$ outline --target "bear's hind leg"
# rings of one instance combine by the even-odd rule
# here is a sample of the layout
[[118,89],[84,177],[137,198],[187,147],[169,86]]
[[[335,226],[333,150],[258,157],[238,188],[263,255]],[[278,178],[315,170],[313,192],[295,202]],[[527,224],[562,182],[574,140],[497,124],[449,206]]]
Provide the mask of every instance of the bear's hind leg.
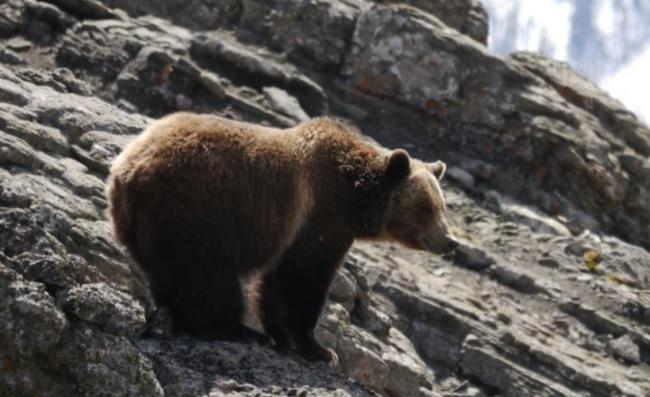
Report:
[[136,259],[147,273],[155,300],[158,305],[168,307],[171,313],[173,333],[185,333],[208,340],[253,341],[269,343],[268,337],[243,325],[244,298],[237,265],[232,259],[224,256],[217,246],[205,242],[208,236],[198,239],[191,234],[178,234],[178,230],[189,229],[184,226],[166,224],[160,225],[154,224],[147,229],[151,237],[138,247]]
[[185,332],[206,340],[219,340],[257,342],[261,344],[269,344],[269,337],[245,326],[242,322],[244,309],[243,294],[238,274],[224,265],[216,267],[213,263],[211,267],[203,267],[204,271],[195,270],[195,274],[191,274],[191,269],[186,269],[175,281],[176,285],[172,287],[177,293],[169,300],[168,304],[172,313],[174,332]]
[[287,308],[280,278],[277,273],[272,273],[265,276],[262,282],[260,292],[259,315],[266,333],[271,336],[275,344],[276,350],[285,351],[291,347],[290,334],[286,324]]

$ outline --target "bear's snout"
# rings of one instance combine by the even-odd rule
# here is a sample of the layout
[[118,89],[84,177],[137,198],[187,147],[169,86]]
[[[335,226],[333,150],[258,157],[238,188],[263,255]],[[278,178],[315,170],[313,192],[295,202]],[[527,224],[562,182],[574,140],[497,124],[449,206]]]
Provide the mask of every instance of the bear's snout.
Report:
[[442,236],[436,240],[429,238],[428,240],[426,237],[422,239],[423,245],[418,248],[423,249],[439,255],[444,255],[453,252],[460,244],[453,235],[448,234]]

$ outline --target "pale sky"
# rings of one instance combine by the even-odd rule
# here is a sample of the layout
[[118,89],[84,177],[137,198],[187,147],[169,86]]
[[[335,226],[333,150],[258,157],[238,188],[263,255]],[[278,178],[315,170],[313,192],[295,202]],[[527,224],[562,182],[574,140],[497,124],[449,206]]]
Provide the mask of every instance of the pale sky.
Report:
[[[539,51],[555,59],[571,63],[569,52],[572,26],[572,18],[576,5],[576,0],[482,0],[486,6],[490,15],[490,33],[489,46],[496,51],[504,51],[504,45],[511,51],[522,50]],[[627,18],[625,13],[633,12],[635,5],[627,1],[625,10],[614,9],[614,0],[589,0],[594,2],[595,13],[592,22],[605,40],[601,42],[608,53],[617,56],[623,54],[630,59],[621,67],[608,74],[592,78],[597,84],[611,95],[621,101],[647,123],[650,122],[650,41],[643,49],[625,55],[626,47],[612,37],[618,37],[616,30],[621,29],[622,17],[629,22],[634,18]],[[627,27],[632,30],[624,35],[635,35],[645,29],[632,24]],[[512,35],[512,24],[517,24],[517,35]],[[595,37],[585,37],[584,40],[601,40]],[[607,62],[607,59],[594,59],[593,62]]]
[[613,96],[622,101],[628,108],[636,113],[647,123],[650,121],[650,43],[642,52],[629,63],[619,70],[613,75],[602,80],[600,85]]

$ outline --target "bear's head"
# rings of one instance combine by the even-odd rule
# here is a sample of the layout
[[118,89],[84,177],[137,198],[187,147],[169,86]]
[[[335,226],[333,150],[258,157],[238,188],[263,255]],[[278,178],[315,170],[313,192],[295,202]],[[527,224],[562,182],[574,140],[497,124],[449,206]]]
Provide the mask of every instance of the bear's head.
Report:
[[443,177],[447,166],[441,161],[426,163],[411,158],[405,150],[397,149],[387,157],[386,176],[393,186],[393,193],[388,210],[384,233],[388,239],[397,241],[409,247],[433,252],[439,254],[443,254],[451,251],[460,245],[451,232],[447,221],[445,200],[438,181]]

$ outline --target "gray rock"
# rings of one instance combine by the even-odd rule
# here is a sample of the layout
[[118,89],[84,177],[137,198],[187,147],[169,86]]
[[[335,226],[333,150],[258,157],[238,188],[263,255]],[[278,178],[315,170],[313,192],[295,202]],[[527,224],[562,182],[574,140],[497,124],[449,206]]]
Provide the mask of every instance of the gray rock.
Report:
[[268,101],[269,107],[293,119],[297,122],[307,121],[309,117],[301,107],[298,101],[293,97],[289,95],[286,91],[273,87],[264,87],[263,92],[267,101]]
[[5,80],[0,81],[0,100],[14,105],[21,106],[27,104],[28,100],[25,92],[13,83]]
[[423,357],[428,361],[450,366],[456,365],[460,357],[460,349],[462,340],[457,335],[449,335],[444,328],[441,328],[418,321],[412,322],[413,330],[413,334],[418,348],[422,353]]
[[605,120],[611,130],[633,148],[646,156],[650,154],[650,130],[641,122],[618,101],[610,96],[594,84],[578,74],[565,63],[554,61],[536,54],[524,52],[513,54],[512,59],[543,78],[556,88],[561,95],[570,102],[589,111],[598,117]]
[[588,251],[593,250],[593,249],[589,247],[588,243],[586,243],[583,241],[574,241],[570,243],[564,248],[564,251],[568,254],[569,254],[582,257],[583,254]]
[[382,358],[389,368],[389,373],[386,381],[385,390],[392,395],[405,396],[428,396],[432,389],[432,375],[428,370],[425,363],[420,359],[407,337],[395,329],[391,329],[391,344],[396,346],[389,349],[382,354]]
[[379,305],[378,303],[372,304],[368,302],[361,302],[363,303],[356,308],[358,315],[362,321],[365,329],[381,338],[387,336],[389,331],[391,328],[391,320],[387,314],[374,305]]
[[81,269],[84,265],[83,260],[79,257],[72,255],[66,258],[55,256],[42,257],[31,260],[25,270],[26,276],[30,279],[44,284],[49,287],[60,288],[70,288],[77,284],[82,278]]
[[500,208],[505,218],[511,221],[524,224],[539,233],[544,233],[565,236],[570,236],[571,234],[568,228],[558,221],[544,214],[533,208],[518,204],[511,200],[500,198]]
[[13,51],[9,49],[0,49],[0,62],[3,63],[10,64],[14,65],[25,64],[26,62],[20,55]]
[[86,284],[67,290],[60,298],[62,306],[66,312],[80,319],[100,326],[103,330],[119,335],[127,335],[132,336],[137,335],[143,330],[145,323],[144,310],[140,304],[127,294],[102,283]]
[[54,393],[66,393],[71,391],[64,385],[59,385],[56,374],[48,374],[45,366],[35,365],[42,357],[53,356],[69,324],[62,312],[57,308],[52,297],[46,291],[42,284],[27,281],[0,261],[0,340],[2,344],[0,351],[0,392],[4,395],[36,395],[44,390],[48,390]]
[[334,303],[326,306],[323,313],[322,313],[317,327],[315,331],[316,340],[324,346],[333,349],[337,353],[339,348],[338,345],[340,340],[343,339],[343,334],[342,330],[349,327],[350,323],[350,316],[348,311],[339,303]]
[[622,360],[627,363],[634,364],[641,364],[641,355],[639,347],[632,339],[628,334],[627,334],[611,341],[610,346],[614,355],[618,358]]
[[191,29],[202,30],[213,30],[223,26],[229,26],[236,22],[242,10],[242,5],[240,1],[234,0],[193,0],[189,1],[179,0],[171,0],[164,3],[154,0],[141,0],[137,1],[121,0],[101,0],[106,6],[122,9],[132,16],[149,15],[153,15],[170,20],[177,24]]
[[465,188],[470,189],[474,187],[475,183],[474,177],[468,172],[461,168],[452,166],[447,168],[445,175],[459,183]]
[[539,375],[523,371],[515,364],[504,359],[491,349],[480,346],[465,344],[462,359],[460,365],[466,375],[478,377],[486,385],[505,391],[505,396],[538,396],[542,395],[549,396],[567,396],[578,397],[578,394]]
[[340,365],[343,372],[352,379],[374,390],[380,391],[385,389],[390,372],[389,366],[381,357],[381,356],[362,344],[358,344],[354,339],[343,339],[337,349],[341,363]]
[[98,0],[48,0],[62,9],[74,15],[84,18],[102,19],[107,18],[117,18],[118,16],[115,12],[106,7]]
[[11,39],[7,40],[6,45],[7,48],[13,51],[19,52],[23,52],[28,50],[32,48],[32,43],[22,37],[18,36]]
[[2,297],[1,316],[3,317],[1,333],[8,346],[25,355],[49,352],[58,343],[67,324],[66,320],[61,311],[57,309],[53,299],[46,292],[43,285],[23,280],[19,275],[0,264],[0,290]]
[[56,360],[64,364],[67,372],[81,395],[97,395],[106,394],[118,396],[164,396],[164,391],[156,376],[152,361],[131,342],[124,337],[101,333],[88,328],[74,328],[67,336],[61,350],[57,351]]
[[[503,67],[497,59],[489,55],[482,46],[450,29],[438,19],[409,7],[399,6],[373,6],[360,15],[352,41],[351,55],[346,58],[343,72],[357,88],[369,94],[396,98],[412,105],[426,112],[437,114],[442,117],[450,117],[452,109],[445,104],[458,96],[461,83],[466,76],[457,74],[461,62],[474,62],[480,58],[481,65],[477,63],[476,76],[480,76],[492,68],[498,69]],[[490,123],[499,123],[498,116],[489,117],[480,112],[475,115]],[[502,83],[498,78],[491,83],[490,91],[497,91]],[[447,50],[451,44],[462,50],[454,53]],[[489,108],[492,104],[486,101],[483,105]],[[436,63],[435,71],[428,66]],[[396,31],[400,31],[399,36],[392,33]],[[383,29],[377,30],[380,25]]]
[[90,169],[103,175],[107,175],[112,161],[133,138],[132,136],[118,135],[100,131],[91,130],[82,134],[71,148],[78,160]]
[[484,250],[467,242],[462,242],[460,246],[456,250],[456,254],[454,258],[454,262],[455,264],[479,271],[486,269],[496,263],[496,259],[492,257],[489,253]]
[[219,80],[217,76],[216,76],[211,73],[203,71],[200,76],[200,80],[204,87],[212,94],[219,99],[224,99],[228,96],[225,89]]
[[257,32],[272,45],[285,51],[291,57],[300,61],[309,61],[321,67],[335,67],[339,65],[344,56],[347,44],[353,32],[356,20],[361,10],[366,4],[364,0],[346,0],[340,1],[324,0],[311,0],[298,2],[290,0],[261,1],[257,0],[243,0],[243,7],[242,24],[248,28]]
[[538,260],[538,263],[543,266],[553,268],[558,268],[560,267],[560,263],[556,260],[551,258],[542,258]]
[[637,178],[642,182],[646,183],[650,183],[650,161],[638,155],[630,153],[623,153],[619,155],[618,159],[624,169],[631,175]]
[[340,303],[350,312],[353,308],[358,294],[356,282],[350,273],[344,269],[340,269],[336,274],[330,288],[330,298]]
[[524,294],[530,294],[543,292],[547,292],[545,288],[537,283],[537,281],[527,274],[514,269],[508,266],[496,265],[489,268],[488,274],[497,279],[501,283],[510,287]]
[[17,32],[22,26],[24,22],[25,10],[25,6],[23,2],[15,1],[5,2],[0,6],[0,33],[4,36],[10,36]]
[[247,396],[261,395],[265,396],[308,395],[319,395],[337,397],[362,397],[376,395],[358,385],[342,378],[322,364],[313,364],[297,359],[290,359],[261,346],[221,342],[207,343],[185,338],[177,338],[170,341],[162,341],[154,339],[143,340],[138,343],[138,347],[155,362],[155,371],[162,379],[161,384],[166,395],[214,395],[233,394]]
[[45,22],[54,28],[60,30],[64,30],[73,24],[72,18],[62,11],[55,5],[37,1],[27,0],[25,3],[28,11],[30,15],[41,21]]
[[202,59],[205,64],[215,62],[235,68],[242,74],[254,81],[261,81],[286,90],[291,95],[295,96],[299,101],[302,108],[310,114],[315,115],[326,114],[328,107],[326,96],[321,87],[293,67],[281,64],[272,59],[269,54],[259,53],[233,42],[228,37],[216,37],[200,34],[195,36],[192,43],[191,52],[195,58]]
[[[438,0],[407,0],[402,3],[410,5],[435,16],[449,26],[483,44],[487,44],[488,32],[488,18],[486,10],[480,2],[476,0],[450,1]],[[378,3],[394,3],[390,0],[373,0]]]

